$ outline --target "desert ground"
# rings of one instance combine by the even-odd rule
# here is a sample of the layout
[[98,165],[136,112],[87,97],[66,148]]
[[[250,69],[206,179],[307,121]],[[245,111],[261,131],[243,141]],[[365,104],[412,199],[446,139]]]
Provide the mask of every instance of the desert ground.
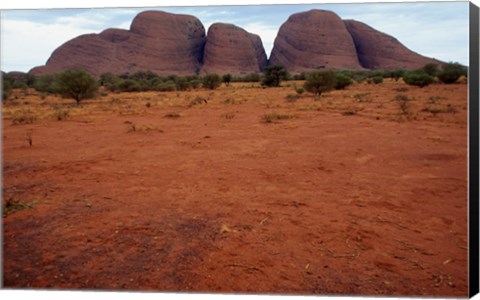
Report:
[[3,283],[5,288],[185,292],[353,295],[467,296],[467,87],[465,83],[432,85],[422,88],[409,86],[401,81],[386,80],[381,84],[358,84],[323,94],[317,102],[311,94],[296,95],[294,87],[302,82],[284,82],[281,88],[261,88],[258,84],[236,83],[212,91],[204,89],[180,92],[103,93],[76,106],[74,101],[28,91],[16,91],[15,99],[3,103]]

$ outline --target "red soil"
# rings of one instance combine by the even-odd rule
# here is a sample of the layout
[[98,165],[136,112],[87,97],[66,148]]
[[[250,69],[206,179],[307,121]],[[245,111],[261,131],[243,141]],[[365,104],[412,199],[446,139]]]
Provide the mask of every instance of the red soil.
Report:
[[[4,109],[3,134],[3,203],[32,203],[32,207],[11,213],[3,219],[4,265],[4,288],[89,289],[147,291],[180,291],[299,294],[467,296],[467,86],[463,84],[430,86],[423,89],[406,86],[402,83],[387,82],[377,86],[363,84],[327,94],[317,103],[308,95],[290,104],[284,96],[292,92],[291,88],[268,89],[232,87],[215,91],[185,92],[180,95],[208,97],[208,103],[191,107],[181,104],[171,107],[162,106],[162,97],[175,100],[175,93],[125,94],[113,95],[85,103],[81,109],[89,113],[75,115],[66,121],[40,120],[32,124],[14,125]],[[394,98],[402,86],[411,100],[410,117],[400,114]],[[454,112],[422,112],[432,95],[440,97],[437,104],[455,108]],[[261,117],[270,112],[295,114],[295,118],[269,123],[262,122]],[[117,104],[109,104],[112,97],[131,104],[133,111],[130,115],[121,114]],[[226,96],[245,100],[239,104],[222,104]],[[177,119],[162,117],[173,110],[181,113]],[[353,96],[366,92],[369,101],[361,102]],[[27,107],[40,110],[41,105],[32,98]],[[32,132],[32,147],[25,140],[26,132]],[[341,113],[346,108],[355,108],[352,116]],[[153,105],[148,109],[144,105],[149,98]]]

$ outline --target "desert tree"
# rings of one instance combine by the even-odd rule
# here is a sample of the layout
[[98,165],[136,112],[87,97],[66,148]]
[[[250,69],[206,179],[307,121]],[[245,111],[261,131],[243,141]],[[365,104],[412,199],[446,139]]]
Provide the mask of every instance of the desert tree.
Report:
[[305,75],[305,81],[304,86],[305,90],[314,94],[316,98],[320,97],[323,92],[326,92],[334,89],[337,81],[336,72],[329,70],[316,70],[318,71],[313,71]]
[[70,69],[61,73],[58,78],[58,86],[59,92],[63,97],[68,98],[72,98],[76,101],[77,105],[84,99],[90,99],[94,97],[98,88],[98,84],[96,79],[91,75],[87,72],[81,69]]
[[288,72],[283,66],[279,65],[273,65],[265,68],[264,77],[262,81],[262,85],[264,86],[273,87],[279,87],[282,80],[287,80],[289,76]]

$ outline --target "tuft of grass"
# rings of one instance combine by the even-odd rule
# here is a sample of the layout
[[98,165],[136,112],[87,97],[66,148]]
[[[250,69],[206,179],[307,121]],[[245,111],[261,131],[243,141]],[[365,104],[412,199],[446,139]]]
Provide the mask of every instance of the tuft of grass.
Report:
[[12,115],[12,123],[15,124],[29,124],[33,123],[37,120],[37,116],[31,109],[27,108],[23,108],[21,109],[15,110]]
[[343,114],[341,115],[348,116],[352,116],[357,114],[358,110],[354,108],[349,108],[341,113]]
[[168,113],[163,116],[166,118],[170,118],[175,119],[180,117],[181,115],[177,112],[170,112],[172,113]]
[[288,94],[285,99],[286,99],[287,102],[296,102],[300,97],[300,95],[298,94]]
[[274,113],[270,113],[262,116],[262,121],[265,123],[274,123],[275,121],[282,120],[292,119],[296,117],[295,115],[291,114],[284,114]]
[[62,108],[55,110],[52,115],[53,115],[54,119],[58,120],[59,121],[65,120],[69,118],[70,116],[70,110],[66,109],[60,109]]
[[237,100],[236,100],[233,98],[228,98],[222,101],[223,104],[231,104],[233,105],[240,104],[245,101]]
[[436,107],[426,107],[421,110],[422,112],[426,112],[430,113],[434,116],[435,116],[440,113],[453,113],[453,114],[457,112],[457,109],[450,104],[448,104],[447,107],[442,108]]
[[365,98],[371,93],[358,93],[354,95],[354,99],[358,102],[371,102],[371,100]]
[[394,98],[394,100],[399,101],[407,101],[409,100],[408,96],[407,96],[403,94],[397,94]]
[[429,96],[429,100],[431,103],[435,103],[439,101],[438,100],[446,99],[446,98],[438,96],[431,96],[430,98]]
[[154,132],[154,131],[163,133],[163,130],[158,128],[154,126],[148,125],[142,125],[138,126],[133,123],[129,125],[127,131],[128,133],[135,132]]
[[199,96],[195,97],[193,100],[192,99],[188,105],[188,107],[192,107],[196,105],[202,104],[206,103],[204,104],[208,103],[206,99]]
[[15,212],[23,210],[32,208],[35,204],[35,202],[34,202],[13,201],[11,200],[6,202],[7,203],[3,205],[3,217],[5,217]]
[[322,111],[322,108],[316,105],[306,105],[308,106],[304,106],[298,109],[301,111]]
[[223,116],[224,118],[229,120],[234,118],[235,117],[235,113],[233,112],[229,112],[231,113],[227,113],[223,114]]
[[394,91],[400,92],[404,92],[408,91],[408,88],[404,87],[399,87],[401,88],[395,88]]

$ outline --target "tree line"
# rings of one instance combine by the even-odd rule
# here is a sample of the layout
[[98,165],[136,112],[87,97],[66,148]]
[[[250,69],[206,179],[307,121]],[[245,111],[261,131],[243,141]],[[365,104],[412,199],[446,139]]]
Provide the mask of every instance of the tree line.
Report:
[[49,74],[38,76],[24,73],[4,74],[2,80],[2,87],[3,99],[8,99],[13,88],[22,89],[33,88],[40,92],[51,94],[58,94],[64,97],[75,99],[78,105],[82,100],[94,97],[100,85],[106,90],[112,92],[173,91],[183,91],[201,88],[212,89],[218,88],[222,83],[228,86],[232,82],[254,82],[259,83],[264,87],[279,87],[282,81],[297,80],[304,81],[303,88],[297,89],[298,94],[305,91],[313,93],[317,98],[324,92],[334,89],[343,89],[355,82],[360,83],[365,82],[375,84],[382,83],[385,78],[391,78],[397,81],[401,79],[407,84],[422,87],[437,82],[448,84],[454,83],[462,76],[468,76],[467,68],[457,63],[449,63],[441,65],[432,62],[417,70],[337,70],[321,69],[292,75],[282,66],[278,65],[268,66],[263,73],[253,73],[240,76],[233,76],[229,74],[220,75],[212,73],[201,76],[196,75],[184,76],[171,75],[167,76],[160,76],[151,71],[138,71],[131,74],[115,75],[111,73],[103,73],[97,78],[82,69],[70,69],[57,74]]

